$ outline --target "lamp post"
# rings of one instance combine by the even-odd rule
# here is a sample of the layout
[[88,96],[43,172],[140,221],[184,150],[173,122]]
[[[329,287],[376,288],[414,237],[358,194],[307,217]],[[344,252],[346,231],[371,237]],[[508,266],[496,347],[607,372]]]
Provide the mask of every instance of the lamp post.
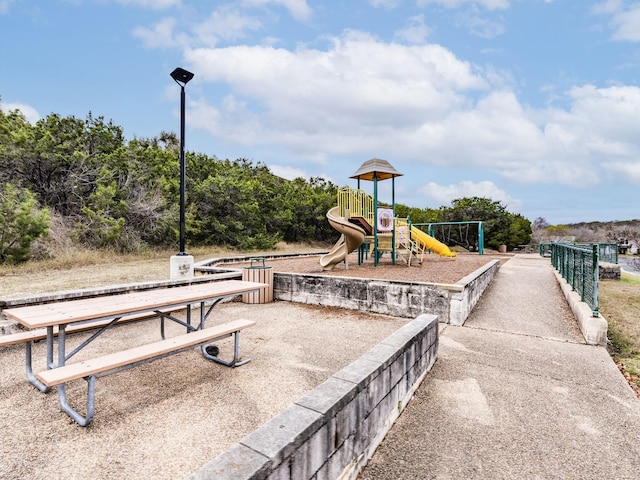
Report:
[[180,250],[178,254],[171,259],[171,278],[189,277],[193,276],[193,257],[188,256],[185,250],[185,207],[186,173],[185,150],[184,140],[185,134],[185,86],[194,76],[194,74],[182,68],[179,67],[172,71],[170,75],[181,88],[180,106],[181,110],[180,115],[180,226]]
[[181,256],[187,255],[185,251],[185,181],[186,173],[185,150],[184,142],[185,132],[185,86],[195,75],[179,67],[178,66],[170,75],[181,88],[180,106],[181,110],[180,115],[180,252],[177,254]]

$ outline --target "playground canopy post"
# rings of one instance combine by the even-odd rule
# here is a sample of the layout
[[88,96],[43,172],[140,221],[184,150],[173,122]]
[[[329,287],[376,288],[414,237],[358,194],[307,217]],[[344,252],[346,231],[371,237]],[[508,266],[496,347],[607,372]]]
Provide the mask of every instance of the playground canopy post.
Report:
[[[378,227],[378,196],[377,185],[378,181],[392,179],[392,218],[395,218],[395,177],[404,175],[394,168],[388,161],[378,158],[374,158],[364,162],[356,172],[350,178],[357,179],[357,188],[360,189],[360,180],[373,181],[374,191],[374,203],[373,208],[374,216],[373,223],[374,247],[373,251],[374,261],[374,266],[377,266],[380,254],[379,250]],[[395,229],[391,229],[391,252],[392,264],[395,265],[396,258],[395,245]]]

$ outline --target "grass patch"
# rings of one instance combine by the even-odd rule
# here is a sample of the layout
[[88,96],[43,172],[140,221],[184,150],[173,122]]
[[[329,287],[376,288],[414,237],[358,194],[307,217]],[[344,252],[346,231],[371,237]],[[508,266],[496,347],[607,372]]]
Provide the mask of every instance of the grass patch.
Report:
[[615,361],[620,365],[623,372],[631,382],[640,387],[638,379],[640,375],[640,319],[637,314],[640,310],[640,279],[623,273],[621,281],[614,280],[601,280],[599,286],[599,296],[600,310],[608,322],[609,351]]

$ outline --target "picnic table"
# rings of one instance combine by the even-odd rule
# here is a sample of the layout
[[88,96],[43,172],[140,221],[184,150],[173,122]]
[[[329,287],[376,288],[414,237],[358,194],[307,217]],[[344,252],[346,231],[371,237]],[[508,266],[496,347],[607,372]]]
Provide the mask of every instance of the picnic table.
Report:
[[[206,327],[206,322],[215,307],[223,300],[267,287],[264,283],[235,280],[225,280],[216,282],[115,295],[5,309],[2,313],[32,331],[6,336],[3,344],[24,343],[27,379],[39,390],[46,393],[56,386],[61,409],[82,426],[88,425],[93,418],[95,407],[95,384],[97,378],[177,353],[199,345],[205,358],[225,366],[234,367],[246,364],[251,359],[239,360],[239,334],[242,329],[255,325],[254,320],[238,320]],[[160,317],[160,332],[161,340],[77,363],[67,363],[69,359],[92,344],[95,340],[115,325]],[[82,378],[88,382],[86,415],[82,415],[68,403],[65,388],[66,383]],[[217,348],[209,349],[204,343],[234,336],[234,351],[232,360],[224,360],[218,356]],[[46,339],[46,370],[33,374],[33,343]],[[66,343],[66,334],[93,329],[91,334],[71,351],[67,352]],[[185,334],[167,338],[165,334],[165,320],[176,322],[185,328]],[[177,318],[174,312],[186,309],[186,319]],[[199,308],[199,318],[194,319],[192,313],[193,308]],[[53,361],[57,344],[57,361]]]

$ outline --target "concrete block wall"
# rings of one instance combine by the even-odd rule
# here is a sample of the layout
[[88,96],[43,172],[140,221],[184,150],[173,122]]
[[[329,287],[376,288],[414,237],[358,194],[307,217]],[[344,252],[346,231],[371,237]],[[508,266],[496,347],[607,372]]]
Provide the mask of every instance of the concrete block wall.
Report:
[[355,479],[413,395],[427,373],[436,361],[438,349],[438,316],[422,314],[374,347],[357,360],[337,373],[258,429],[204,466],[188,478],[195,480],[222,478],[229,480],[252,480],[263,479],[294,480]]
[[478,301],[497,273],[500,266],[500,260],[494,260],[468,275],[456,283],[455,285],[459,290],[450,289],[450,307],[449,324],[462,326]]
[[599,270],[599,279],[609,279],[620,280],[621,276],[621,267],[619,264],[615,264],[606,262],[599,262],[598,266]]
[[424,312],[436,314],[441,318],[449,318],[449,293],[433,284],[364,279],[351,277],[336,277],[319,275],[276,272],[274,280],[274,297],[280,300],[315,305],[331,306],[409,318],[414,318]]
[[307,274],[285,273],[276,272],[274,276],[274,298],[285,301],[344,308],[371,312],[402,317],[413,318],[423,313],[437,314],[441,322],[462,325],[479,299],[498,271],[500,264],[499,260],[494,260],[454,284],[442,284],[365,279],[349,277],[336,277]]

